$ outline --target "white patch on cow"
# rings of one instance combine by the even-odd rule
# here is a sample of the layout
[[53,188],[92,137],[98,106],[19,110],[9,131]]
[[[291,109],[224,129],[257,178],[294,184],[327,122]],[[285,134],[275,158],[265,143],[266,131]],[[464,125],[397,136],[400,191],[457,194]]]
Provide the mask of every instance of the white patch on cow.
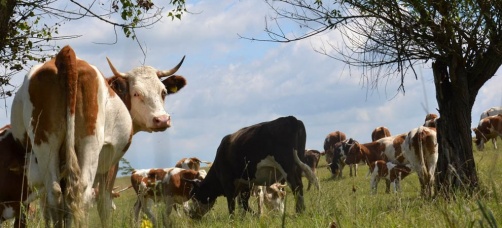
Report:
[[15,212],[13,208],[9,206],[4,208],[2,214],[2,218],[7,219],[9,219],[14,218]]
[[191,168],[187,165],[189,164],[191,160],[188,158],[184,160],[182,164],[182,168],[185,169],[189,169]]
[[204,180],[207,175],[207,172],[204,170],[199,170],[199,176],[201,176]]
[[267,185],[287,178],[287,174],[281,166],[274,158],[274,157],[269,155],[258,163],[256,169],[255,178],[252,182],[259,185]]
[[177,175],[184,169],[180,168],[167,168],[163,170],[167,173],[162,181],[164,183],[169,183],[170,180],[172,176]]

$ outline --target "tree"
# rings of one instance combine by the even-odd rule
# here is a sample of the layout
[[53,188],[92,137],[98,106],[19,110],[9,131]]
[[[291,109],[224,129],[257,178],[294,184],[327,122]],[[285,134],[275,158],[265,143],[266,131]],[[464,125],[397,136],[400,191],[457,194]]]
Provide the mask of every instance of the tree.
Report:
[[[12,76],[25,69],[30,69],[29,62],[44,62],[50,53],[60,48],[52,42],[58,40],[75,38],[81,36],[80,34],[60,35],[58,29],[62,24],[73,21],[94,18],[121,30],[126,37],[137,39],[135,29],[152,26],[162,18],[163,8],[157,6],[150,0],[106,0],[102,1],[92,0],[87,1],[75,0],[66,1],[50,0],[0,0],[0,37],[0,63],[5,67],[0,73],[0,98],[10,97],[15,89],[9,82]],[[172,19],[180,19],[185,11],[186,13],[185,0],[169,0],[169,5],[173,7],[166,15]]]
[[[473,154],[470,125],[472,108],[479,90],[496,72],[502,63],[502,0],[439,0],[433,1],[401,0],[335,0],[331,1],[313,0],[286,0],[266,1],[276,14],[268,19],[265,30],[269,37],[265,39],[249,39],[282,42],[292,42],[335,30],[340,31],[345,45],[339,49],[336,45],[329,45],[338,55],[332,55],[325,49],[316,50],[350,65],[360,67],[368,82],[396,76],[401,80],[398,90],[404,92],[404,79],[407,74],[417,76],[414,69],[415,64],[431,61],[440,118],[437,124],[439,151],[438,166],[436,170],[436,189],[446,197],[454,196],[453,192],[460,189],[469,194],[477,190],[479,185]],[[302,34],[284,33],[287,24],[292,22],[300,26]]]

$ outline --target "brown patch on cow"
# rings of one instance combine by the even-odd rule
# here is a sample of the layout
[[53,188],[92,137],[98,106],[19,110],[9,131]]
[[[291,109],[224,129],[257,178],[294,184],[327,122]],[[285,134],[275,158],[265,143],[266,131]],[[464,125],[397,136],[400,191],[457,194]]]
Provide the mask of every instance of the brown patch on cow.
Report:
[[403,179],[411,173],[411,169],[408,167],[404,165],[395,165],[397,166],[393,167],[389,174],[390,181],[392,182],[397,179],[403,180],[401,179]]
[[[67,109],[70,105],[67,100],[68,93],[67,78],[61,76],[56,64],[55,59],[51,59],[40,67],[33,75],[30,80],[28,91],[29,91],[30,101],[33,105],[32,119],[31,124],[35,130],[34,143],[38,145],[49,140],[47,133],[62,132],[59,134],[64,134],[60,129],[66,127],[66,115]],[[86,62],[81,60],[77,60],[78,83],[76,91],[76,103],[74,111],[70,106],[70,112],[75,112],[75,129],[81,131],[85,136],[94,134],[98,110],[97,100],[98,82],[98,75],[94,69]],[[64,65],[60,63],[57,65]]]
[[130,89],[129,84],[126,78],[119,76],[113,76],[113,77],[106,79],[110,89],[114,91],[109,94],[111,94],[115,95],[115,93],[119,96],[126,106],[129,111],[131,110],[131,102]]
[[197,171],[201,168],[200,167],[201,160],[195,157],[190,157],[192,158],[183,158],[178,161],[175,166],[175,167],[180,168],[184,168],[182,167],[186,160],[188,160],[187,166],[189,167],[187,168]]
[[391,136],[389,129],[385,127],[381,126],[379,127],[378,127],[373,130],[371,138],[372,138],[372,141],[375,141],[382,138]]
[[362,144],[356,142],[350,149],[346,159],[346,164],[356,164],[362,161],[369,165],[369,163],[378,160],[388,160],[383,152],[385,150],[385,146],[381,143],[373,142]]
[[405,158],[403,154],[402,148],[402,144],[404,143],[406,136],[405,132],[404,134],[397,135],[393,141],[393,145],[395,152],[395,157],[398,162],[402,164],[406,159]]
[[66,122],[61,120],[66,120],[66,109],[67,105],[66,96],[67,93],[65,84],[66,80],[58,76],[58,72],[55,63],[55,59],[51,59],[51,60],[42,65],[33,75],[30,80],[28,91],[29,91],[30,102],[33,104],[33,111],[31,115],[33,117],[31,123],[34,129],[34,143],[37,145],[48,141],[48,132],[57,132],[62,127],[66,127]]
[[426,115],[424,123],[425,122],[427,122],[429,120],[433,120],[439,117],[437,116],[439,115],[432,113],[430,113]]
[[327,153],[333,153],[334,148],[336,143],[346,140],[346,136],[345,133],[338,131],[334,131],[336,132],[332,132],[327,135],[324,142],[324,151]]
[[[23,147],[15,140],[10,130],[10,124],[0,129],[0,138],[1,136],[0,145],[0,155],[2,159],[0,159],[0,186],[2,186],[0,189],[0,215],[6,207],[11,207],[14,211],[14,216],[16,219],[14,227],[25,227],[24,221],[20,221],[19,217],[21,210],[21,202],[25,200],[29,193],[27,180],[24,176],[24,169],[25,155]],[[19,226],[21,222],[22,226]]]
[[95,134],[96,124],[98,112],[98,99],[99,79],[100,75],[86,62],[82,60],[78,60],[77,63],[79,78],[78,82],[77,99],[77,112],[75,120],[76,121],[75,126],[76,130],[80,129],[85,130],[83,136],[93,135]]

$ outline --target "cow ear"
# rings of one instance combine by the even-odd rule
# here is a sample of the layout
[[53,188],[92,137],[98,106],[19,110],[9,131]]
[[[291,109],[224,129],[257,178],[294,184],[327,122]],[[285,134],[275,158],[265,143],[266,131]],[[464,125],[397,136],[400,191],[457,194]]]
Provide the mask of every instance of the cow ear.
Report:
[[173,75],[163,80],[162,82],[167,90],[169,95],[175,93],[181,89],[186,85],[186,80],[184,77],[176,75]]
[[119,76],[115,76],[109,79],[108,78],[108,83],[112,89],[121,99],[126,105],[126,106],[130,111],[131,107],[131,100],[129,92],[129,85],[126,78]]

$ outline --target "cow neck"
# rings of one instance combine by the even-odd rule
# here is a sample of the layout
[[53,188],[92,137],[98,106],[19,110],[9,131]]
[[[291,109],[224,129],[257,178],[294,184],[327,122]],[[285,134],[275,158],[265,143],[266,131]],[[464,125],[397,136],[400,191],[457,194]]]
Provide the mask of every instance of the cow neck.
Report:
[[[210,168],[206,176],[202,181],[200,184],[200,188],[198,189],[202,189],[206,190],[210,189],[209,191],[205,191],[204,194],[195,195],[195,197],[200,201],[205,200],[207,199],[202,199],[207,196],[211,198],[214,198],[214,200],[219,196],[224,195],[223,186],[224,183],[220,183],[220,179],[217,176],[217,174],[213,168],[214,167]],[[215,184],[215,183],[219,183],[220,184]]]
[[[361,150],[362,151],[365,158],[365,161],[367,165],[378,160],[379,160],[378,152],[380,152],[380,149],[378,148],[380,144],[375,142],[369,142],[371,143],[360,144]],[[375,152],[377,153],[372,153],[372,151]]]

